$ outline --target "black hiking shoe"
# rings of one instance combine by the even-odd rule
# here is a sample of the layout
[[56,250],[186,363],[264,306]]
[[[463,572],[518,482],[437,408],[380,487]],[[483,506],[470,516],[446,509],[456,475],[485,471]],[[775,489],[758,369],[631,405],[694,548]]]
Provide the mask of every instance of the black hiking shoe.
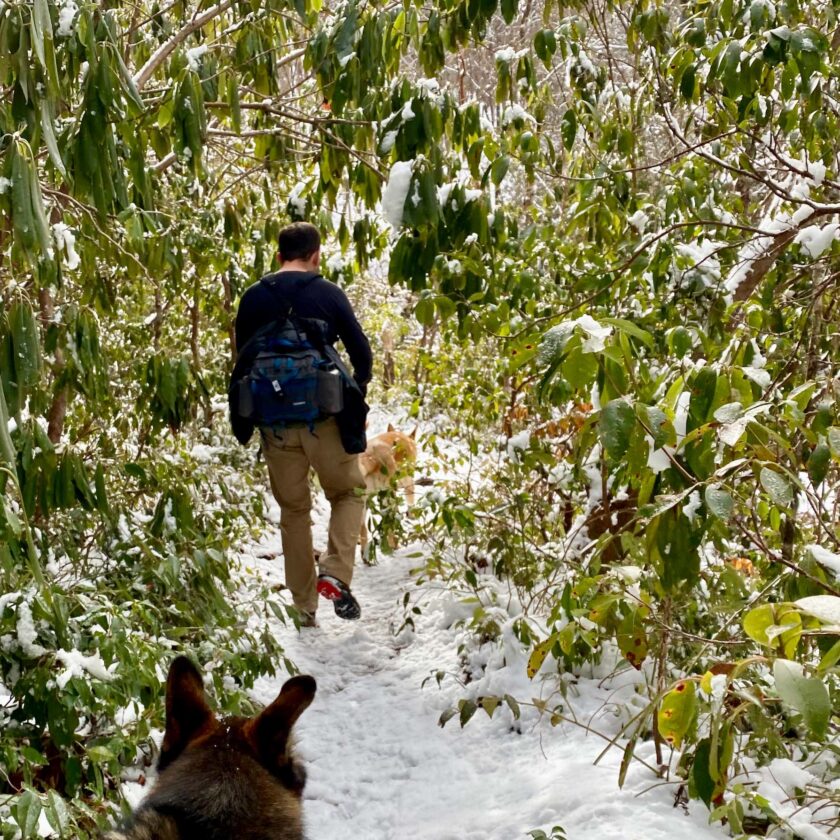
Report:
[[346,620],[356,620],[360,618],[361,614],[360,606],[347,585],[336,578],[329,575],[318,575],[317,590],[320,595],[333,602],[335,614],[339,617]]

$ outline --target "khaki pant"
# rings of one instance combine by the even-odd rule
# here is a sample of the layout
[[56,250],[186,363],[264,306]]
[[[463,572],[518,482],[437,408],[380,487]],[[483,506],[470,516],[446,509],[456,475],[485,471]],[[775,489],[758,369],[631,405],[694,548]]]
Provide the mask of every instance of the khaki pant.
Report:
[[281,533],[286,572],[286,583],[292,594],[295,607],[313,614],[319,605],[316,589],[317,576],[314,559],[311,528],[311,499],[309,481],[309,467],[314,468],[322,488],[331,506],[327,553],[319,559],[320,572],[335,577],[349,586],[352,579],[355,556],[364,509],[364,497],[361,492],[365,485],[356,454],[348,455],[342,445],[335,419],[331,418],[317,424],[312,432],[306,427],[294,427],[275,432],[265,430],[262,434],[262,450],[268,467],[272,492],[281,509]]

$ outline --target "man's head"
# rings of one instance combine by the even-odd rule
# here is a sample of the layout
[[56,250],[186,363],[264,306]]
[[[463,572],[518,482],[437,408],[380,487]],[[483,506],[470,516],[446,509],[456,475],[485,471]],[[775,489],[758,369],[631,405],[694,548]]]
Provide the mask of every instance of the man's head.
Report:
[[278,252],[281,263],[286,267],[293,263],[301,267],[307,267],[313,270],[317,270],[320,262],[320,251],[321,239],[319,231],[314,225],[306,222],[296,222],[283,228],[278,235]]

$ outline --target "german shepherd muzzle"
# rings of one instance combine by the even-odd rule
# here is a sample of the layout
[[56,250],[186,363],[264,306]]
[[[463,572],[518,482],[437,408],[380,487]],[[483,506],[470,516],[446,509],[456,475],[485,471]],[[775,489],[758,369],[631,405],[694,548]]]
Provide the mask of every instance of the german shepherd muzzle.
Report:
[[153,789],[124,828],[108,832],[102,840],[303,840],[301,797],[305,782],[305,770],[294,758],[290,736],[293,725],[315,696],[316,684],[312,676],[296,676],[286,682],[277,698],[254,718],[232,717],[218,720],[207,704],[200,674],[190,660],[182,656],[174,660],[169,671],[166,690],[166,728],[158,763],[159,776]]

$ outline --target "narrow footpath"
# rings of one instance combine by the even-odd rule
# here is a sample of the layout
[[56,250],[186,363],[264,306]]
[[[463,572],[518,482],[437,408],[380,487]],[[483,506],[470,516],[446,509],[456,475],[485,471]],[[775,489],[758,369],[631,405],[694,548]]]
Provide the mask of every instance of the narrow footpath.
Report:
[[[301,672],[312,674],[319,684],[316,699],[297,725],[297,744],[309,773],[304,805],[309,840],[528,840],[530,830],[563,826],[568,840],[722,840],[722,829],[708,826],[705,809],[692,803],[690,812],[673,804],[676,785],[664,785],[641,765],[633,765],[623,791],[616,788],[620,750],[611,750],[596,767],[593,763],[606,742],[576,725],[551,726],[531,709],[517,722],[507,707],[499,707],[491,720],[481,709],[463,730],[456,715],[443,729],[437,724],[441,713],[472,689],[447,676],[439,687],[433,676],[437,671],[459,674],[459,630],[450,626],[458,606],[448,593],[427,592],[414,632],[402,629],[404,592],[418,593],[408,571],[419,562],[413,545],[371,567],[358,566],[352,587],[364,610],[360,621],[350,623],[336,618],[325,600],[319,612],[320,627],[298,631],[277,621],[271,628]],[[276,524],[243,557],[244,565],[271,583],[284,579]],[[616,701],[592,679],[579,691],[580,707],[575,713],[599,729],[598,712]],[[507,681],[524,701],[540,693],[524,676],[524,660],[503,663]],[[254,694],[263,703],[273,699],[285,678],[259,681]],[[325,509],[316,509],[315,545],[325,545]]]

